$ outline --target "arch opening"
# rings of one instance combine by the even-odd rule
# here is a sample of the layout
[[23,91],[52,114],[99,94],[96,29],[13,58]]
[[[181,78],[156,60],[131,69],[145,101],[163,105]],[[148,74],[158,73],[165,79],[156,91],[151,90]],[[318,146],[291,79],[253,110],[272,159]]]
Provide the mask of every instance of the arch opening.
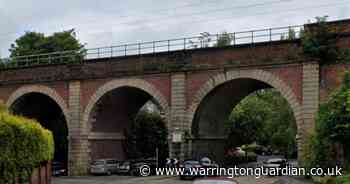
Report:
[[54,139],[55,147],[54,157],[53,161],[58,162],[63,165],[64,168],[67,172],[68,164],[68,130],[67,121],[65,115],[63,111],[56,101],[49,96],[45,94],[37,92],[29,92],[19,97],[11,104],[9,108],[14,114],[19,115],[37,120],[42,126],[51,131],[52,131]]
[[[161,118],[164,114],[164,109],[152,95],[140,88],[128,86],[121,86],[110,90],[103,94],[96,102],[93,106],[88,118],[89,126],[90,159],[93,160],[105,158],[113,158],[123,161],[135,157],[133,154],[130,154],[130,147],[128,139],[132,133],[137,117],[144,115],[140,112],[145,112],[159,115]],[[166,130],[165,120],[163,126],[158,128]],[[144,153],[148,156],[156,156],[151,154],[151,155]]]
[[[232,131],[235,126],[227,123],[232,123],[232,116],[234,108],[243,101],[253,95],[260,91],[269,91],[273,90],[275,95],[278,95],[285,100],[287,105],[291,112],[294,124],[296,124],[296,120],[294,117],[293,111],[289,101],[279,94],[279,89],[277,89],[269,83],[257,79],[241,77],[243,78],[237,78],[225,81],[209,90],[201,100],[194,113],[191,126],[191,133],[194,138],[192,144],[192,157],[196,158],[209,157],[217,161],[222,164],[226,163],[225,156],[227,159],[228,151],[232,149],[232,145],[241,146],[241,145],[230,144],[230,141],[242,139],[245,136],[234,136]],[[247,144],[257,143],[255,140],[251,142],[247,142],[240,140],[239,143],[245,142]],[[293,138],[295,140],[295,133]]]

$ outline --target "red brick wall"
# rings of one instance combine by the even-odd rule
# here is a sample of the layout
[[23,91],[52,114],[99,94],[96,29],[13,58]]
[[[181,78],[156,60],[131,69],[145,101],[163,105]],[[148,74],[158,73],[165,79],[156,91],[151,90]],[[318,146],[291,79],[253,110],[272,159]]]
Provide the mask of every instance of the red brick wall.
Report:
[[269,69],[264,69],[274,74],[280,78],[284,82],[292,89],[297,98],[300,103],[302,102],[302,78],[303,76],[302,65],[291,65],[287,66],[276,67]]
[[162,74],[160,75],[153,75],[145,76],[145,80],[153,85],[158,90],[159,90],[166,99],[169,105],[170,105],[171,91],[171,83],[170,74]]
[[320,97],[321,101],[323,101],[327,100],[328,96],[341,85],[343,75],[345,71],[350,71],[350,64],[337,64],[339,65],[334,65],[322,66],[320,70]]
[[219,71],[202,71],[198,72],[189,72],[186,77],[186,96],[187,106],[188,108],[191,104],[193,99],[202,86],[211,78],[209,77],[213,77],[219,73]]
[[56,91],[65,101],[68,106],[69,91],[68,88],[68,82],[57,81],[55,82],[42,83],[30,84],[18,84],[12,85],[0,86],[0,99],[4,100],[5,104],[8,99],[15,91],[21,87],[31,85],[41,85],[49,87]]

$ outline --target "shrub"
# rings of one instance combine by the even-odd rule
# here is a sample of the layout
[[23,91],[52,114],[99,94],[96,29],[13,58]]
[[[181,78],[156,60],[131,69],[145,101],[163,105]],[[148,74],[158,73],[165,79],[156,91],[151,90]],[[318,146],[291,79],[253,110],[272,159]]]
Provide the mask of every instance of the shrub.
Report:
[[336,184],[350,184],[350,175],[342,175],[344,176],[340,176],[336,177]]
[[[310,137],[305,147],[304,160],[304,166],[309,168],[314,167],[333,167],[336,165],[345,166],[350,159],[350,151],[349,147],[350,133],[350,72],[345,73],[341,87],[332,94],[326,103],[322,104],[319,108],[316,118],[316,125],[315,132]],[[343,152],[344,158],[338,158],[334,152]],[[337,145],[341,145],[340,147],[336,147]],[[342,161],[345,160],[345,163]]]
[[322,17],[317,17],[317,22],[314,26],[310,26],[303,32],[301,37],[302,43],[303,52],[306,56],[314,58],[319,60],[320,64],[325,64],[336,59],[338,54],[339,54],[339,49],[336,44],[338,39],[337,35],[336,34],[336,30],[333,30],[328,24],[327,26],[326,18]]
[[41,163],[52,159],[54,152],[54,143],[52,133],[48,130],[44,129],[39,123],[34,120],[18,116],[13,115],[8,112],[4,108],[0,108],[0,118],[0,183],[14,183],[15,178],[17,177],[21,180],[26,179],[31,173],[33,169]]

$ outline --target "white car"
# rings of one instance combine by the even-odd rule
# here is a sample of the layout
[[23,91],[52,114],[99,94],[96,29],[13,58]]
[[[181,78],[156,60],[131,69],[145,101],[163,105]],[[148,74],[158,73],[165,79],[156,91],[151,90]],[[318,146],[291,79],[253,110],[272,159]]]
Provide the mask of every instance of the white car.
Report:
[[116,173],[118,168],[119,164],[118,160],[114,159],[98,159],[93,162],[90,167],[90,173],[94,175],[103,174],[111,175],[112,173]]

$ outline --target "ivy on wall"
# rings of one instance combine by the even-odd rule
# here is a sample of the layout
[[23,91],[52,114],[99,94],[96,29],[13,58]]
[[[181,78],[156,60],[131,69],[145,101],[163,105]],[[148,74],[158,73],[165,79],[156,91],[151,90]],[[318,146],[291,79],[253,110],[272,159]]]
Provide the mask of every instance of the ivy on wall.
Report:
[[350,153],[350,72],[348,72],[344,75],[342,84],[340,88],[332,93],[328,101],[320,105],[316,118],[316,125],[315,130],[310,137],[305,147],[306,151],[304,156],[305,162],[305,166],[310,167],[333,167],[337,165],[343,166],[349,169]]
[[31,174],[32,170],[43,162],[53,159],[54,149],[54,142],[52,134],[49,130],[44,129],[39,123],[34,120],[10,114],[3,105],[0,105],[0,183],[15,183],[15,179],[18,178],[20,182],[24,182]]
[[303,54],[307,57],[317,60],[321,64],[332,64],[350,61],[350,53],[349,49],[339,47],[337,44],[340,40],[340,36],[339,31],[337,26],[332,26],[326,22],[326,17],[316,17],[316,23],[307,25],[304,31],[301,32],[301,43]]

